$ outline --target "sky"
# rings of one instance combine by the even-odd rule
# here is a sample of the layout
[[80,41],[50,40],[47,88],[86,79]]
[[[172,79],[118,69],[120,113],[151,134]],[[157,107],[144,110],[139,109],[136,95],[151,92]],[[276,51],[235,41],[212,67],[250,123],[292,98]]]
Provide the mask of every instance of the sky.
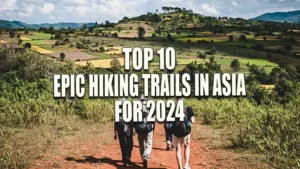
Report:
[[0,20],[15,20],[27,23],[45,23],[68,22],[77,22],[81,23],[94,22],[102,23],[108,20],[112,22],[116,22],[120,20],[125,16],[130,17],[136,16],[150,12],[156,12],[156,8],[160,14],[162,12],[162,6],[168,6],[179,7],[193,10],[195,12],[203,15],[214,16],[243,17],[247,19],[255,17],[265,13],[274,12],[283,12],[296,10],[300,10],[300,0],[0,0]]

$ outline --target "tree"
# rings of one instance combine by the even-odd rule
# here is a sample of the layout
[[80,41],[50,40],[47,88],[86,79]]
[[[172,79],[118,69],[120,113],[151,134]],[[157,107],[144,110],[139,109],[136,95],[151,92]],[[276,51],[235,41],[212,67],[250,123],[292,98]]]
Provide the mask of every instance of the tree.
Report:
[[247,40],[246,36],[243,34],[242,34],[239,39],[240,39],[240,41],[246,42]]
[[28,42],[26,42],[24,46],[26,50],[27,49],[30,49],[31,48],[31,44]]
[[233,40],[233,35],[229,35],[228,38],[229,36],[229,41],[232,42]]
[[293,46],[291,44],[287,44],[284,46],[287,51],[289,51],[293,50]]
[[80,31],[85,31],[87,29],[87,25],[85,24],[84,23],[80,29]]
[[18,45],[21,45],[22,43],[22,39],[18,39]]
[[104,47],[100,47],[99,50],[101,52],[105,52],[105,48]]
[[111,61],[110,64],[112,67],[112,68],[116,67],[121,66],[120,62],[118,58],[114,57]]
[[167,40],[169,41],[173,41],[173,39],[170,33],[167,33]]
[[120,32],[121,32],[122,28],[121,27],[117,27],[117,31]]
[[118,34],[116,32],[111,35],[116,38],[118,37]]
[[206,55],[198,51],[197,54],[198,57],[202,59],[206,59]]
[[60,58],[62,62],[65,58],[65,55],[62,51],[60,54]]
[[278,62],[280,63],[278,64],[280,68],[285,69],[286,69],[289,64],[286,60],[282,60]]
[[10,38],[14,38],[15,37],[15,33],[12,29],[10,32],[9,30],[9,34]]
[[234,70],[235,71],[239,71],[240,69],[240,63],[238,59],[234,59],[231,63],[230,68]]
[[142,27],[138,27],[138,37],[141,39],[143,39],[145,34],[146,33],[144,28]]
[[211,64],[212,63],[214,62],[214,56],[213,56],[209,58]]
[[284,97],[286,93],[292,90],[292,87],[291,86],[286,79],[287,78],[282,77],[284,78],[281,78],[277,84],[275,85],[275,89],[273,89],[277,92],[278,96],[283,97]]

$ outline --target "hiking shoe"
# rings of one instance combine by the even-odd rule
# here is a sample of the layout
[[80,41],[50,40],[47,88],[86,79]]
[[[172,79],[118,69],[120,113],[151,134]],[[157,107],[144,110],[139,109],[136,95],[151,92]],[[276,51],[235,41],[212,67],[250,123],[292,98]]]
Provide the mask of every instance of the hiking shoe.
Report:
[[191,167],[190,166],[186,166],[186,167],[183,168],[185,169],[191,169]]
[[171,150],[170,144],[169,146],[168,144],[166,150],[169,151]]
[[147,166],[148,161],[147,160],[143,160],[143,168],[148,168],[148,164]]
[[127,163],[129,166],[133,166],[135,164],[129,159],[127,162]]

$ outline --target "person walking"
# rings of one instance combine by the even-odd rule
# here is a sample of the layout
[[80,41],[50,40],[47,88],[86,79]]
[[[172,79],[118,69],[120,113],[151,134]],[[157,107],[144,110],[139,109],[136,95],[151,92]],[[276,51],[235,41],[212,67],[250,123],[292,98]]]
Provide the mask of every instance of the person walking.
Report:
[[[119,122],[115,122],[114,125],[114,138],[116,141],[119,137],[119,142],[121,150],[122,156],[123,165],[126,166],[131,166],[134,164],[131,160],[131,156],[133,147],[133,124],[131,123],[126,122],[123,120],[123,116],[121,112],[120,114],[120,118]],[[126,100],[125,98],[121,98],[120,101],[122,101],[122,102]]]
[[[172,127],[173,123],[171,122],[165,121],[164,124],[164,126],[166,138],[167,147],[166,150],[169,151],[173,149],[174,149],[174,147],[172,143]],[[169,112],[168,108],[166,112]]]
[[137,133],[139,145],[139,149],[141,157],[143,161],[143,168],[148,168],[148,162],[150,158],[152,150],[153,135],[154,133],[155,126],[155,122],[148,122],[147,119],[149,112],[149,111],[146,106],[147,101],[143,94],[142,96],[141,94],[140,100],[142,103],[143,108],[142,113],[143,116],[142,117],[143,121],[141,122],[137,122],[134,124],[135,132]]
[[[194,123],[195,123],[194,112],[193,114],[192,108],[184,105],[184,115],[185,113],[184,121],[180,121],[177,117],[176,120],[173,124],[172,129],[173,138],[172,136],[172,140],[174,147],[175,145],[176,151],[176,158],[179,169],[183,169],[182,167],[181,154],[181,147],[184,143],[185,165],[184,169],[190,169],[191,169],[189,165],[190,150],[191,134],[191,124]],[[176,98],[178,104],[178,101],[184,101],[184,99],[182,98]]]

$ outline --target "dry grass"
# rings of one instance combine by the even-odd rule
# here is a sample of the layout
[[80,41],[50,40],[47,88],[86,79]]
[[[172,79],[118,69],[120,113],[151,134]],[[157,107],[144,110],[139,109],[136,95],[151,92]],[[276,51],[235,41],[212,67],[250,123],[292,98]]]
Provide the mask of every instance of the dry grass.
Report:
[[[102,59],[100,60],[83,61],[75,62],[74,63],[82,66],[86,66],[88,61],[89,62],[91,63],[93,67],[102,68],[111,68],[111,61],[114,59]],[[119,61],[122,67],[124,64],[124,58],[118,58]]]
[[21,36],[20,39],[24,41],[28,41],[33,40],[27,37]]
[[4,40],[1,40],[0,42],[1,44],[5,44],[8,43]]
[[275,85],[262,85],[260,86],[266,89],[271,90],[275,89]]
[[38,46],[31,46],[31,50],[37,51],[38,52],[42,54],[50,54],[54,52],[45,49]]
[[107,54],[122,54],[122,47],[104,47],[104,48],[106,52],[103,53]]
[[178,41],[187,42],[188,40],[189,39],[192,41],[190,42],[196,43],[199,39],[200,41],[202,40],[209,41],[209,42],[213,40],[215,42],[223,42],[228,41],[228,38],[226,37],[220,37],[210,38],[206,38],[202,37],[204,38],[188,38],[177,39]]

